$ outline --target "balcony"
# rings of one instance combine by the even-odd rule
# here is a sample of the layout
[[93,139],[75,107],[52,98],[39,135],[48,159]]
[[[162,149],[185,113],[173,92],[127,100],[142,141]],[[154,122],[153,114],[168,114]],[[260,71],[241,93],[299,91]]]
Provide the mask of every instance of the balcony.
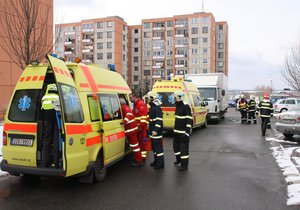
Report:
[[162,69],[164,67],[161,65],[156,65],[151,68],[155,69]]
[[180,44],[178,45],[179,44],[175,45],[175,48],[184,48],[188,47],[188,44]]
[[188,26],[184,24],[183,24],[177,24],[176,23],[175,28],[184,28]]
[[85,59],[81,61],[84,63],[91,63],[93,61],[90,59]]
[[75,53],[72,51],[65,51],[64,54],[67,55],[71,55]]
[[153,59],[165,59],[165,56],[153,56]]
[[154,31],[164,30],[166,28],[162,27],[154,27],[153,30]]
[[153,50],[162,49],[162,47],[160,46],[155,46],[157,47],[153,47]]
[[82,53],[94,53],[93,49],[84,49],[83,48]]
[[179,64],[175,65],[175,68],[182,68],[187,67],[183,64]]
[[63,33],[66,35],[64,36],[69,36],[77,34],[74,32],[76,31],[69,31],[71,32],[67,32]]
[[68,45],[72,45],[75,44],[71,41],[68,41],[64,42],[65,47],[66,46]]
[[184,34],[177,34],[176,33],[175,38],[184,38],[185,37]]
[[152,78],[155,79],[160,79],[161,77],[161,75],[153,75]]
[[153,40],[161,40],[163,38],[161,37],[153,37]]
[[175,55],[175,58],[183,58],[188,56],[186,55],[179,54]]
[[93,43],[95,41],[92,39],[82,39],[82,43],[86,43],[84,44],[89,43]]
[[82,29],[82,32],[85,33],[94,33],[94,29]]

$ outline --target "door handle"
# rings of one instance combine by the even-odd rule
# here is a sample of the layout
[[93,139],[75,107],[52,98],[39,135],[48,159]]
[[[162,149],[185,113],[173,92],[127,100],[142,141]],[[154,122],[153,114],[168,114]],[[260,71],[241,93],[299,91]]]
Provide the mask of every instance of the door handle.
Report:
[[120,125],[123,125],[125,123],[121,122],[120,121]]
[[101,133],[105,132],[102,130],[104,129],[100,129],[96,132]]

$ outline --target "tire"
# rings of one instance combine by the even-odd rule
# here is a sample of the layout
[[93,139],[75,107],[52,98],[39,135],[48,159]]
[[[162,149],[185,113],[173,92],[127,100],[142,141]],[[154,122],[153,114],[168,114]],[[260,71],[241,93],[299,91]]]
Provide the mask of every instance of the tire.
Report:
[[201,128],[205,129],[203,128],[207,128],[207,118],[204,123],[201,127]]
[[286,108],[282,108],[280,111],[280,113],[288,111]]
[[293,134],[283,133],[283,135],[287,138],[291,138],[295,135]]
[[94,178],[94,182],[101,182],[105,178],[107,173],[107,169],[104,164],[103,152],[101,151],[98,155],[98,156],[94,164],[93,172]]

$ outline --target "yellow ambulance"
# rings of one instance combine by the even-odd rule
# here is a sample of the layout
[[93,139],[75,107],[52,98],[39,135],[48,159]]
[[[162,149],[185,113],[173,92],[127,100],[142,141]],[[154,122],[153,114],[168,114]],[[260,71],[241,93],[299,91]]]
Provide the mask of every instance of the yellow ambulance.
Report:
[[[119,99],[121,97],[128,101],[128,95],[132,92],[121,75],[115,72],[87,65],[75,63],[68,64],[52,56],[48,56],[49,64],[30,65],[25,69],[16,85],[4,122],[3,143],[3,159],[1,163],[1,170],[6,171],[13,175],[21,175],[57,176],[66,177],[77,175],[81,176],[82,180],[88,182],[93,182],[101,181],[105,177],[108,166],[123,158],[125,154],[129,151],[129,147],[125,142],[125,135]],[[51,166],[47,168],[42,167],[43,125],[43,121],[41,111],[41,100],[46,90],[47,84],[53,84],[54,82],[57,86],[61,108],[61,158],[59,167]]]
[[207,120],[206,117],[207,113],[206,104],[202,99],[196,85],[189,81],[184,80],[181,76],[171,76],[169,80],[165,80],[157,81],[154,85],[152,91],[157,92],[162,103],[161,107],[163,112],[163,122],[164,130],[168,131],[172,131],[174,127],[175,117],[175,101],[173,93],[177,90],[181,90],[185,93],[184,100],[186,102],[190,105],[192,113],[193,121],[193,128],[197,127],[201,127],[206,128],[207,124]]

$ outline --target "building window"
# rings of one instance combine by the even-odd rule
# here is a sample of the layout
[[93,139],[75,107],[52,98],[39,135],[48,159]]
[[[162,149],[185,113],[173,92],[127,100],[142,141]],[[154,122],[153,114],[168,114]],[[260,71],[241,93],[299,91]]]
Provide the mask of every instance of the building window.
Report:
[[167,40],[167,45],[169,46],[173,46],[173,40]]
[[167,66],[173,66],[173,60],[167,60]]
[[108,21],[107,24],[107,28],[111,28],[113,24],[112,21]]
[[97,28],[103,28],[103,22],[97,22]]
[[144,47],[151,47],[151,41],[145,41],[144,43]]
[[126,56],[124,54],[123,56],[123,61],[127,60],[126,59]]
[[112,49],[112,42],[107,42],[107,49]]
[[151,28],[151,26],[150,22],[145,22],[143,25],[144,29]]
[[224,48],[224,44],[222,43],[218,43],[218,49],[223,49]]
[[167,27],[173,27],[174,23],[173,21],[167,21]]
[[97,58],[98,60],[102,60],[103,58],[103,53],[97,53]]
[[209,17],[203,17],[202,20],[203,23],[208,23],[209,21]]
[[126,39],[126,35],[123,35],[123,41],[127,40]]
[[208,38],[203,38],[203,43],[207,43],[208,42]]
[[218,58],[223,58],[223,52],[218,52]]
[[144,38],[151,38],[151,32],[144,32]]
[[134,71],[138,71],[138,69],[139,71],[138,66],[134,66]]
[[144,70],[144,76],[149,76],[150,74],[150,70]]
[[107,34],[107,38],[112,38],[112,31],[108,31]]
[[151,51],[147,50],[144,51],[144,56],[146,57],[151,55]]
[[198,62],[198,60],[196,59],[192,59],[192,64],[197,64]]
[[194,27],[192,28],[191,29],[191,34],[198,34],[198,27]]
[[136,56],[134,56],[134,62],[138,62],[138,57]]
[[203,60],[203,64],[207,64],[208,62],[207,58],[204,58]]
[[207,73],[208,72],[207,69],[203,69],[203,73]]
[[97,49],[103,49],[103,43],[101,42],[99,43],[97,43]]
[[198,54],[198,49],[196,48],[192,48],[192,54]]
[[138,29],[134,29],[134,33],[137,34],[138,34],[139,30],[138,32]]
[[174,35],[174,31],[172,30],[168,30],[167,33],[167,37],[172,37]]
[[135,80],[133,81],[138,81],[139,80],[138,76],[135,75],[133,79]]
[[203,48],[203,54],[207,54],[208,53],[208,49],[207,48]]
[[194,24],[198,23],[198,18],[192,18],[192,22],[191,20],[192,24]]
[[219,30],[223,30],[223,25],[219,25]]
[[223,62],[221,61],[219,62],[218,63],[218,67],[223,67]]
[[192,44],[198,44],[198,38],[192,38]]
[[168,50],[167,53],[167,55],[173,55],[173,51],[172,50]]
[[144,62],[144,66],[150,66],[151,64],[149,60],[145,60]]
[[123,51],[125,51],[126,47],[127,46],[123,45]]
[[198,74],[198,69],[192,69],[192,74]]
[[107,59],[112,59],[112,54],[113,53],[109,52],[107,54]]
[[138,41],[138,38],[135,38],[134,41],[134,43],[138,43],[139,39]]
[[202,27],[202,33],[208,33],[208,27]]
[[134,48],[134,52],[138,52],[138,48]]
[[97,32],[97,39],[103,39],[103,32]]

